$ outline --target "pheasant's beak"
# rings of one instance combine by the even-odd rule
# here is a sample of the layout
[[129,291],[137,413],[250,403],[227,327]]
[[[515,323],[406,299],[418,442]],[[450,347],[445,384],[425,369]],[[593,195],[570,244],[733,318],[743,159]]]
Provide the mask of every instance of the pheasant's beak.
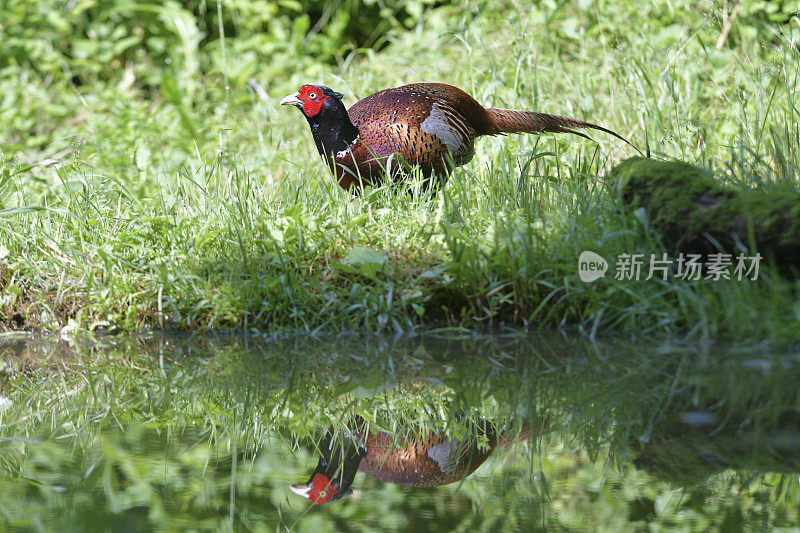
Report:
[[308,499],[311,499],[309,494],[312,488],[312,483],[302,485],[290,485],[291,491],[295,493]]
[[293,105],[298,107],[302,107],[303,103],[299,98],[299,91],[283,98],[280,102],[280,105]]

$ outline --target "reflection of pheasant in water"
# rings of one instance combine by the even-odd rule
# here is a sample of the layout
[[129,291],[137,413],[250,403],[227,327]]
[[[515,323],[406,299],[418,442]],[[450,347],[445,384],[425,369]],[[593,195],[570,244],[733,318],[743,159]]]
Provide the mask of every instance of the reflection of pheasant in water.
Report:
[[385,432],[371,433],[362,439],[359,431],[330,449],[330,434],[321,447],[322,455],[316,469],[306,484],[291,486],[292,491],[309,499],[315,504],[329,503],[349,494],[357,469],[381,481],[417,487],[439,486],[459,481],[473,472],[491,455],[494,450],[530,438],[528,427],[524,426],[518,437],[513,439],[497,434],[491,429],[476,431],[474,435],[462,441],[431,432],[413,436],[402,444],[396,444],[391,436]]

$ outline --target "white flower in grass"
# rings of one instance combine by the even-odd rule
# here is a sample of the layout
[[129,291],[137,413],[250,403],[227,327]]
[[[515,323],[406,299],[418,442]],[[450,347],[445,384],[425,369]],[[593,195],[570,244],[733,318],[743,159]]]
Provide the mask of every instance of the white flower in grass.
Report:
[[12,403],[12,402],[9,398],[2,396],[0,396],[0,412],[4,411],[10,407]]

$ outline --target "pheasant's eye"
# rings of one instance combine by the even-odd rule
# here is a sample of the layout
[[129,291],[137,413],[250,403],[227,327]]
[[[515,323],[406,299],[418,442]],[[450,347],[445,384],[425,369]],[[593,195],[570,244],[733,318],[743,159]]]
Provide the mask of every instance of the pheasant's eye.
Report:
[[317,98],[317,94],[313,91],[309,93],[308,96],[309,99],[315,99]]

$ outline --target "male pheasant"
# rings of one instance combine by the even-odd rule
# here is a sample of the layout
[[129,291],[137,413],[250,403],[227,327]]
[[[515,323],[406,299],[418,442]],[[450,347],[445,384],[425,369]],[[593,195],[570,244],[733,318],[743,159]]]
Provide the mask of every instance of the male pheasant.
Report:
[[609,129],[573,118],[535,112],[492,108],[485,108],[467,93],[453,86],[439,83],[419,83],[383,90],[360,100],[347,111],[341,99],[343,95],[325,86],[303,85],[299,91],[282,99],[280,104],[297,106],[307,119],[318,151],[327,162],[341,187],[356,193],[364,184],[377,185],[388,172],[395,179],[407,176],[412,166],[418,166],[427,184],[433,175],[446,177],[454,167],[464,165],[473,158],[475,137],[508,133],[537,133],[544,132],[571,133],[586,137],[575,128],[589,128],[606,132],[630,144],[627,140]]
[[[443,435],[433,432],[411,436],[407,441],[397,442],[387,432],[367,433],[358,428],[350,435],[334,443],[330,431],[320,448],[321,454],[317,467],[306,484],[291,485],[291,490],[318,505],[335,501],[349,493],[357,471],[361,471],[380,481],[417,487],[439,486],[459,481],[475,471],[496,449],[530,438],[528,426],[524,426],[516,439],[497,434],[488,424],[475,428],[475,434],[462,440],[447,438]],[[478,445],[482,438],[484,445]]]

